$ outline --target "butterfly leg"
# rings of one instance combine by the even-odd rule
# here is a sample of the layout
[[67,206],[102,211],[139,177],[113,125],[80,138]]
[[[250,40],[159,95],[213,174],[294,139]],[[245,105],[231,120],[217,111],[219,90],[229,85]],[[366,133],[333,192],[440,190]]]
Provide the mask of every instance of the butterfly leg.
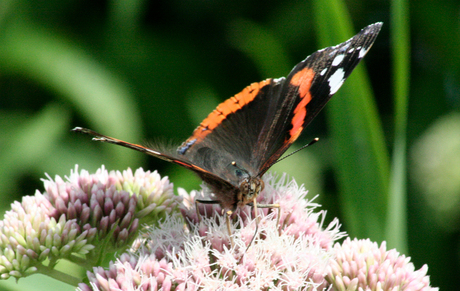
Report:
[[278,209],[278,212],[276,226],[279,230],[279,234],[281,234],[281,230],[279,227],[280,218],[281,214],[281,208],[279,204],[256,204],[256,202],[255,200],[252,204],[256,213],[257,219],[256,221],[258,224],[259,220],[257,214],[257,207],[260,208],[274,208]]
[[230,239],[231,247],[234,248],[235,244],[233,238],[231,228],[231,223],[230,218],[233,213],[231,210],[228,210],[226,213],[226,221],[228,234]]
[[260,219],[258,215],[258,207],[256,199],[254,198],[252,205],[253,205],[254,209],[256,223],[257,229],[258,227],[259,222],[260,224]]
[[[245,252],[247,252],[247,251],[254,241],[258,233],[260,218],[258,215],[258,207],[261,208],[276,208],[278,209],[278,213],[276,227],[278,228],[280,219],[281,209],[279,205],[277,204],[257,204],[256,198],[255,200],[254,198],[253,202],[246,204],[254,207],[255,216],[256,224],[256,229],[255,231],[252,239],[248,245]],[[281,232],[279,229],[279,234],[281,234]]]
[[196,200],[195,203],[196,211],[198,222],[199,224],[201,221],[201,216],[198,205],[200,203],[202,203]]
[[[245,253],[246,253],[254,241],[258,233],[259,225],[259,216],[256,214],[258,214],[257,205],[256,199],[254,199],[253,203],[249,203],[248,205],[252,205],[254,208],[256,224],[256,228],[254,234],[245,251]],[[240,261],[242,258],[241,256],[241,258]]]
[[[233,213],[233,211],[229,210],[226,213],[226,219],[227,229],[229,236],[231,245],[233,248],[235,244],[234,243],[231,229],[231,225],[230,218]],[[197,199],[195,200],[197,215],[200,222],[201,220],[201,216],[199,212],[198,205],[198,203],[207,204],[220,204],[221,202],[217,200],[205,200]]]

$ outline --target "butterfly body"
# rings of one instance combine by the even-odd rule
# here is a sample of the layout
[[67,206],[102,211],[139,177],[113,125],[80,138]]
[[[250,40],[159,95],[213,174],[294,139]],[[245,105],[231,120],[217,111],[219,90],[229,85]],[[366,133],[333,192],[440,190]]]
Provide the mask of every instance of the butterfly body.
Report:
[[79,128],[73,129],[95,136],[96,140],[122,145],[180,165],[194,171],[210,187],[216,199],[224,208],[232,210],[253,202],[264,187],[262,176],[284,153],[336,92],[371,47],[381,28],[381,22],[367,27],[350,39],[338,45],[317,51],[295,66],[286,78],[270,79],[251,84],[239,93],[220,104],[195,130],[192,135],[174,151],[168,151],[149,148],[108,137],[87,129]]

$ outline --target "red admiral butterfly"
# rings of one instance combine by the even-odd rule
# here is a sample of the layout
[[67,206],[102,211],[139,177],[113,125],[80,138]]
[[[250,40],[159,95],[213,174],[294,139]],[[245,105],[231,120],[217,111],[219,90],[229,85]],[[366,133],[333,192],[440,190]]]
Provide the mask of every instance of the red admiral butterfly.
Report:
[[253,203],[264,186],[261,177],[283,154],[337,91],[373,44],[383,23],[375,23],[363,29],[352,38],[338,45],[317,51],[295,66],[286,78],[270,79],[249,85],[243,91],[220,104],[198,127],[188,139],[174,151],[154,149],[126,142],[97,133],[91,130],[78,127],[72,130],[95,136],[94,140],[116,144],[143,152],[156,157],[185,167],[195,172],[210,188],[218,199],[214,202],[219,203],[226,209],[234,210],[238,207]]

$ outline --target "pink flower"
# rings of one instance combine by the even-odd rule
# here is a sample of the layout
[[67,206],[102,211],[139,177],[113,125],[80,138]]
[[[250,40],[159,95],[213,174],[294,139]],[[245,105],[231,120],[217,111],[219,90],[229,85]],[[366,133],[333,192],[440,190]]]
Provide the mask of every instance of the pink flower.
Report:
[[[139,168],[134,175],[130,169],[123,172],[108,172],[103,166],[94,175],[84,171],[78,172],[77,166],[70,176],[65,180],[58,176],[53,180],[49,177],[44,182],[46,191],[42,194],[38,190],[35,195],[23,197],[22,203],[16,202],[12,204],[12,209],[5,214],[4,220],[0,221],[0,276],[5,279],[11,276],[19,278],[44,269],[52,270],[59,259],[67,259],[90,267],[112,252],[125,250],[137,236],[139,223],[153,223],[176,210],[181,199],[173,195],[172,186],[166,178],[161,179],[157,172],[145,172]],[[41,264],[46,260],[50,262],[45,266]]]
[[[47,274],[73,285],[79,284],[79,290],[334,290],[438,290],[431,288],[426,265],[416,271],[410,260],[393,250],[387,251],[384,243],[380,246],[367,240],[362,241],[346,239],[343,244],[334,243],[346,234],[339,231],[339,223],[336,218],[327,227],[323,226],[325,211],[315,211],[319,205],[306,198],[307,192],[284,175],[277,180],[269,174],[264,176],[265,188],[258,198],[259,204],[279,204],[279,208],[263,208],[258,210],[259,223],[253,208],[248,206],[234,211],[229,226],[220,205],[198,204],[199,218],[197,214],[195,199],[213,199],[206,187],[200,192],[179,190],[181,197],[174,196],[171,183],[154,172],[135,171],[109,172],[103,167],[93,174],[75,169],[65,181],[59,177],[45,180],[45,192],[24,197],[21,203],[15,202],[0,223],[0,275],[3,280],[11,276],[19,278],[35,273]],[[60,273],[53,268],[62,259],[70,260],[87,268],[88,284],[81,283],[80,279]],[[106,269],[97,266],[104,258],[115,253],[122,254]]]
[[[338,224],[336,220],[324,230],[322,224],[324,212],[313,212],[318,205],[305,199],[306,193],[303,187],[299,187],[294,181],[286,183],[287,177],[283,176],[276,182],[272,176],[266,175],[265,181],[266,186],[261,195],[260,203],[269,203],[280,202],[282,211],[280,225],[276,224],[278,211],[273,209],[264,209],[260,211],[261,219],[257,233],[254,215],[250,206],[236,211],[231,227],[232,232],[230,240],[225,218],[218,205],[198,204],[201,214],[201,222],[196,215],[194,198],[202,194],[194,191],[189,195],[183,190],[179,191],[184,197],[183,215],[188,222],[188,228],[184,228],[183,220],[178,217],[171,216],[157,226],[149,229],[135,244],[129,255],[140,260],[154,257],[157,263],[167,262],[169,266],[162,271],[169,276],[167,280],[148,285],[149,290],[209,290],[319,290],[329,285],[325,279],[328,265],[333,256],[332,243],[343,235],[338,229]],[[129,273],[121,267],[123,262],[119,261],[110,268],[117,267],[124,279],[129,281],[126,286],[134,286],[134,290],[147,290],[145,284],[141,286],[140,282],[149,281],[145,278],[155,279],[154,269],[145,269],[149,272],[140,271],[141,267],[132,267]],[[106,287],[121,275],[116,272],[107,272],[98,277],[99,271],[95,270],[89,277],[93,290],[110,290]],[[84,284],[79,286],[83,290],[88,290],[89,286]],[[129,278],[124,275],[128,273],[137,275]]]
[[[324,212],[315,212],[317,205],[306,199],[306,191],[293,181],[289,182],[284,174],[277,182],[271,175],[265,175],[265,190],[259,195],[259,203],[278,203],[281,207],[280,225],[276,223],[278,213],[277,209],[261,209],[259,214],[261,218],[257,233],[253,210],[250,206],[236,211],[232,216],[230,236],[227,230],[226,220],[219,205],[198,204],[201,220],[197,216],[194,202],[196,198],[205,199],[208,192],[205,186],[202,192],[193,191],[189,194],[179,188],[179,192],[184,198],[182,213],[187,223],[187,228],[180,217],[170,216],[156,226],[149,228],[135,243],[127,256],[137,264],[126,264],[126,259],[121,259],[111,265],[108,271],[97,269],[88,275],[90,285],[80,284],[81,290],[109,290],[113,288],[120,290],[431,290],[426,272],[426,266],[416,272],[408,259],[394,251],[386,251],[384,245],[380,248],[369,241],[351,241],[347,239],[342,245],[334,242],[345,235],[339,231],[338,221],[334,220],[328,227],[323,227]],[[143,268],[144,262],[153,267]]]
[[439,289],[430,287],[430,278],[426,275],[428,268],[425,264],[421,269],[416,270],[410,259],[400,254],[394,249],[387,251],[385,242],[379,247],[376,243],[369,240],[351,240],[348,238],[341,244],[335,244],[334,248],[336,252],[336,259],[332,261],[328,269],[327,280],[333,284],[333,290],[399,290],[416,291],[421,290],[426,291]]

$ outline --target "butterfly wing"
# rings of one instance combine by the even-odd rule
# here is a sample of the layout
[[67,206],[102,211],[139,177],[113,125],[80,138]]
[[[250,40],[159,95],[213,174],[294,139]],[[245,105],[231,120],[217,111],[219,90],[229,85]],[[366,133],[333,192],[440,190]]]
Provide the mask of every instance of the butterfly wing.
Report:
[[260,137],[262,146],[255,149],[255,156],[257,161],[262,161],[257,166],[261,177],[281,156],[298,137],[306,126],[314,119],[319,112],[342,85],[373,44],[381,28],[382,23],[376,23],[366,27],[350,39],[338,45],[317,51],[295,66],[284,82],[281,96],[285,96],[280,102],[278,115],[282,116],[278,121],[271,124],[271,128],[266,136]]
[[[315,52],[295,67],[286,78],[270,79],[249,85],[243,91],[222,103],[200,124],[191,137],[184,142],[178,149],[178,154],[209,172],[213,173],[237,187],[239,180],[239,169],[243,169],[253,176],[261,176],[269,169],[298,137],[303,130],[325,105],[332,96],[340,87],[372,45],[380,30],[382,23],[376,23],[365,28],[359,33],[344,43]],[[234,161],[239,167],[231,166]]]
[[241,181],[250,177],[261,177],[281,156],[298,137],[304,129],[325,105],[330,98],[340,87],[372,45],[382,25],[380,22],[365,28],[355,36],[344,43],[315,52],[293,68],[287,78],[271,79],[249,85],[243,91],[222,103],[203,121],[193,133],[176,151],[160,148],[151,148],[129,143],[97,133],[87,129],[77,128],[73,130],[95,136],[95,140],[121,145],[185,167],[197,173],[213,190],[223,207],[234,208],[238,202],[239,189]]
[[255,158],[253,150],[260,147],[260,136],[266,136],[274,117],[279,113],[277,107],[280,103],[281,95],[284,79],[275,80],[270,79],[257,83],[251,84],[242,91],[219,105],[194,131],[192,136],[183,143],[178,149],[178,154],[185,157],[194,163],[238,186],[240,180],[235,174],[236,168],[230,164],[234,161],[239,168],[245,169],[251,175],[256,175],[258,171],[256,164],[253,160]]
[[99,133],[89,129],[79,127],[75,127],[72,131],[87,134],[93,136],[93,140],[119,145],[128,148],[144,153],[169,162],[177,164],[193,171],[199,175],[205,181],[209,180],[213,180],[215,182],[212,184],[220,185],[221,189],[231,190],[235,188],[233,185],[210,172],[192,163],[186,159],[173,152],[171,154],[169,149],[155,149],[136,144],[131,143],[108,136]]

